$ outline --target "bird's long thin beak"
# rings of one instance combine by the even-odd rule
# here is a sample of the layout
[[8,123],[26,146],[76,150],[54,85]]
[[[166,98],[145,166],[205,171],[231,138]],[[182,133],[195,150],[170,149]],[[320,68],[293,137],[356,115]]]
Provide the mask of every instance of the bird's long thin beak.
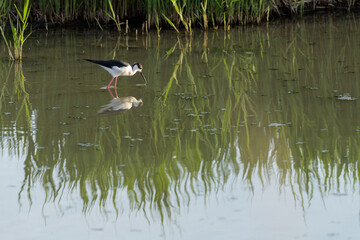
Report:
[[143,73],[141,71],[140,73],[145,82],[146,85],[147,83],[146,79]]

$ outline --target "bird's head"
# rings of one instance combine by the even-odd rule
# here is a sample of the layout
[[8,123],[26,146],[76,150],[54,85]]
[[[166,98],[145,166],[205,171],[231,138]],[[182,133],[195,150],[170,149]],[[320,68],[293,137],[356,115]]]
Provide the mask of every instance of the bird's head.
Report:
[[144,105],[143,104],[143,103],[142,99],[137,100],[136,98],[132,97],[131,101],[133,106],[136,107]]
[[137,73],[135,72],[140,72],[141,75],[145,82],[145,84],[147,83],[146,79],[142,72],[143,67],[139,62],[138,64],[137,62],[132,65],[133,74]]
[[132,66],[133,72],[139,72],[137,71],[141,72],[143,68],[141,64],[139,63],[134,63]]

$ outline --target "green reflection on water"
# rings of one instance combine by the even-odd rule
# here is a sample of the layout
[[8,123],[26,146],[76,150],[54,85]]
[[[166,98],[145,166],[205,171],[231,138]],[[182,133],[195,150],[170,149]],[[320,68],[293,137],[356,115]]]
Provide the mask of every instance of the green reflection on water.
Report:
[[[141,211],[150,218],[159,215],[162,221],[172,218],[195,197],[202,196],[205,200],[210,193],[221,191],[225,185],[240,179],[252,190],[254,179],[259,179],[263,185],[269,184],[274,176],[280,189],[290,184],[295,199],[304,207],[310,202],[314,191],[325,193],[342,191],[342,181],[355,187],[359,171],[359,115],[356,101],[342,101],[337,98],[340,94],[348,93],[355,97],[359,73],[353,64],[360,51],[351,47],[359,43],[358,36],[346,37],[345,47],[342,38],[335,40],[341,33],[330,23],[326,34],[320,31],[321,26],[302,23],[301,28],[289,23],[272,29],[254,28],[247,30],[238,29],[228,33],[219,32],[195,33],[192,38],[162,35],[160,40],[155,34],[137,39],[90,35],[90,41],[72,32],[61,37],[63,44],[53,36],[39,40],[45,43],[39,47],[49,49],[50,56],[33,56],[40,59],[24,71],[15,68],[14,82],[9,71],[3,71],[4,81],[2,92],[9,92],[8,99],[17,94],[17,104],[9,104],[2,93],[2,112],[15,113],[1,116],[3,124],[1,147],[13,155],[24,156],[24,180],[19,195],[19,202],[32,201],[32,187],[40,183],[45,191],[45,204],[50,202],[61,203],[64,197],[79,195],[85,215],[96,206],[106,213],[110,203],[119,215],[127,202],[131,210]],[[97,115],[99,108],[110,100],[110,95],[98,89],[109,76],[102,72],[88,68],[78,61],[84,56],[119,55],[118,50],[127,58],[141,58],[144,72],[150,83],[148,87],[134,88],[137,77],[130,80],[122,79],[122,87],[118,89],[120,96],[136,95],[143,98],[144,106],[117,114]],[[25,85],[16,85],[24,76],[32,82],[27,94]],[[55,56],[51,66],[46,63],[50,57]],[[8,91],[15,82],[17,91]],[[9,69],[2,63],[2,69]]]

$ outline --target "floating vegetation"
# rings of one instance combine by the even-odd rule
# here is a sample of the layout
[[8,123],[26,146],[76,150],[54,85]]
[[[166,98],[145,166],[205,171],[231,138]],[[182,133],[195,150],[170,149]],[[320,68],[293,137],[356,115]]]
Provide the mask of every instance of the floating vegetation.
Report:
[[300,93],[298,91],[290,90],[289,89],[288,94],[295,94]]
[[68,116],[68,118],[73,119],[81,120],[85,120],[88,118],[84,116]]
[[267,126],[270,127],[281,127],[286,125],[287,124],[275,123],[271,123]]
[[189,132],[196,132],[200,130],[196,128],[197,129],[190,129]]
[[94,145],[91,143],[85,143],[81,142],[76,144],[79,146],[84,147],[90,147]]
[[95,147],[99,147],[97,146],[99,145],[88,142],[79,142],[78,141],[77,146],[86,148],[93,147],[94,146]]
[[319,88],[318,87],[308,86],[304,86],[305,89],[314,90],[319,90]]
[[198,114],[190,113],[186,115],[189,117],[201,117],[205,115],[203,114]]
[[344,101],[354,101],[358,98],[352,97],[351,97],[349,93],[343,93],[345,94],[341,94],[335,98],[337,98],[337,100]]
[[73,108],[86,108],[86,109],[90,108],[90,106],[86,105],[85,106],[79,105],[73,105]]
[[54,106],[46,108],[49,110],[55,110],[60,109],[60,107]]

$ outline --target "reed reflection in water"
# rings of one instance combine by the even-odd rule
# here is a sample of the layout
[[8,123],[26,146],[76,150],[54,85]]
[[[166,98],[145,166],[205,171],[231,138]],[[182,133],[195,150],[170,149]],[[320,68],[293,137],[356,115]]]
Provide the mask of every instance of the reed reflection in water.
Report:
[[[71,32],[58,36],[56,31],[48,36],[37,36],[42,45],[37,45],[33,35],[29,40],[33,48],[46,48],[48,53],[33,50],[27,53],[30,59],[22,71],[13,71],[5,62],[1,62],[3,87],[1,110],[15,114],[1,114],[2,127],[1,151],[19,159],[24,173],[18,196],[21,211],[31,211],[33,205],[40,205],[46,219],[46,210],[57,209],[64,217],[79,205],[83,215],[94,221],[93,214],[99,213],[101,219],[121,219],[126,212],[132,218],[145,219],[151,225],[160,221],[166,236],[169,224],[181,228],[187,215],[204,220],[209,226],[239,223],[238,228],[245,230],[248,222],[258,226],[255,219],[265,218],[269,227],[274,222],[285,225],[295,232],[286,232],[285,237],[295,237],[307,230],[303,222],[309,221],[317,226],[330,226],[328,219],[317,216],[309,210],[333,213],[331,208],[324,211],[321,202],[334,204],[331,197],[337,196],[340,203],[348,203],[350,198],[358,199],[359,119],[357,108],[359,68],[354,65],[360,53],[357,47],[359,36],[347,35],[345,31],[358,31],[358,19],[343,23],[320,21],[311,23],[301,22],[299,27],[291,23],[265,28],[238,29],[228,33],[218,32],[194,33],[192,37],[164,35],[159,40],[156,34],[138,37],[119,37],[106,33],[100,36],[96,33],[79,34]],[[84,53],[102,59],[104,53],[132,60],[141,59],[148,82],[148,88],[135,86],[142,79],[124,80],[119,88],[120,96],[132,96],[143,99],[143,107],[132,109],[121,114],[97,114],[99,108],[109,101],[107,92],[97,88],[104,74],[78,61]],[[283,196],[289,199],[291,211],[301,211],[288,219],[272,219],[272,214],[287,215],[280,203],[274,209],[265,202],[274,203]],[[14,83],[8,79],[25,78],[22,93],[10,90]],[[230,209],[220,210],[228,204],[232,207],[230,215],[242,220],[228,220],[221,224],[222,213]],[[209,211],[217,220],[212,222],[196,209],[198,204]],[[343,206],[342,210],[347,213],[350,208],[359,210],[359,203]],[[108,105],[112,108],[121,101],[116,95]],[[252,209],[254,216],[248,213],[252,203],[263,211]],[[51,66],[46,66],[49,52],[54,60]],[[346,236],[354,236],[354,231],[339,232]],[[240,236],[236,228],[226,234]],[[274,231],[263,226],[264,235]],[[239,214],[232,212],[238,203]],[[345,101],[340,97],[345,95],[351,98]],[[356,225],[352,216],[350,226]],[[204,230],[214,232],[213,226]],[[26,105],[21,103],[27,96]]]

